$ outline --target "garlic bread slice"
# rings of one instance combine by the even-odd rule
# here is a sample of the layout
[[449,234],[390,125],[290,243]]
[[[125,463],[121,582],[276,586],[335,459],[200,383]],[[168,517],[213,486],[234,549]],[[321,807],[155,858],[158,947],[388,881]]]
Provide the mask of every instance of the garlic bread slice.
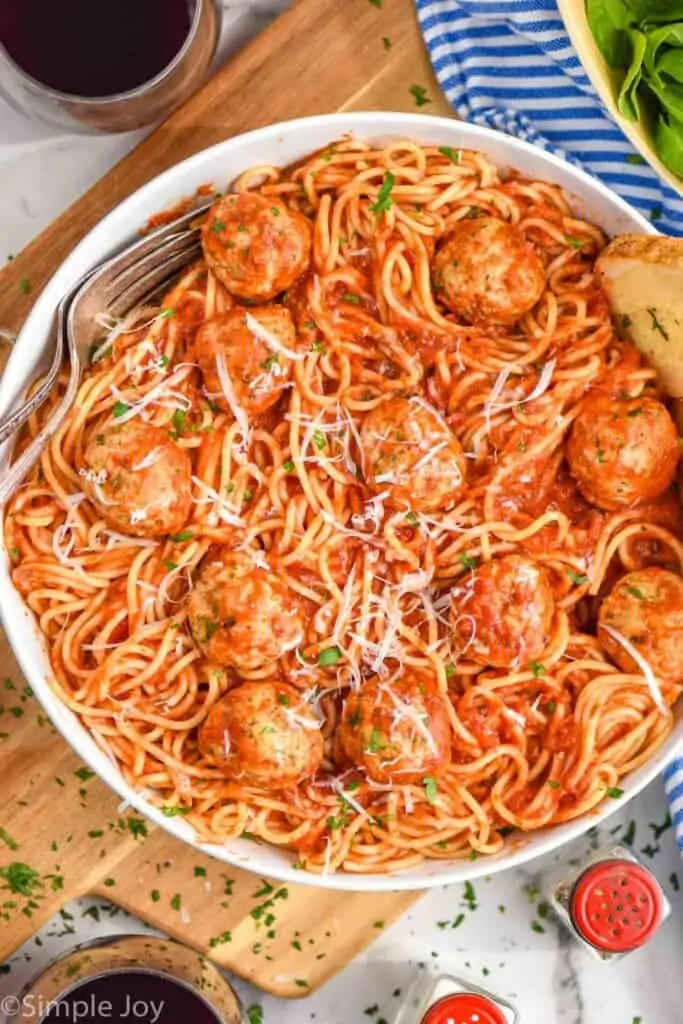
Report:
[[632,340],[657,370],[663,388],[673,398],[683,398],[683,239],[652,235],[618,235],[601,253],[596,262],[596,274],[609,300],[619,333],[624,338]]

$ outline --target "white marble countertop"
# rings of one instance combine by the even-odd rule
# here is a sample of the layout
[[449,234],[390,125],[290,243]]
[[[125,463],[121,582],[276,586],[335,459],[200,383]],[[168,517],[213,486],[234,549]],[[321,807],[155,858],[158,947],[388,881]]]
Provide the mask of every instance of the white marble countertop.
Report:
[[[444,970],[504,995],[519,1008],[521,1024],[679,1024],[683,1019],[683,868],[670,827],[657,834],[668,817],[661,783],[657,781],[608,823],[601,836],[605,839],[634,831],[629,822],[635,822],[634,850],[654,869],[674,907],[670,918],[646,948],[615,964],[603,965],[585,953],[542,905],[548,877],[571,858],[586,855],[598,840],[587,837],[556,855],[533,862],[527,869],[512,871],[476,883],[476,911],[464,904],[462,886],[434,889],[327,986],[304,1001],[280,1003],[238,982],[246,1006],[262,1004],[265,1024],[300,1024],[308,1020],[321,1024],[391,1024],[400,999],[392,994],[400,989],[403,994],[414,975],[423,970]],[[65,135],[25,120],[0,101],[0,258],[18,251],[135,144],[138,134],[96,138]],[[92,900],[67,906],[66,913],[49,924],[39,938],[28,943],[0,972],[0,1020],[2,1016],[2,997],[16,993],[25,981],[53,956],[76,942],[104,934],[143,930],[145,926],[99,901],[99,923],[87,913]],[[219,61],[243,44],[285,6],[288,0],[228,0]],[[463,915],[457,927],[450,926]]]

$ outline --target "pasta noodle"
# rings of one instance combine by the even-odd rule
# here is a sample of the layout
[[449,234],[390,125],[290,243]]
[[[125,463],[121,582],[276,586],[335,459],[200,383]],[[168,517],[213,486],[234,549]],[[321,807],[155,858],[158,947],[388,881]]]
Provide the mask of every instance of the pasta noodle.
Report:
[[[620,578],[659,572],[678,577],[683,564],[680,505],[670,486],[678,453],[655,486],[622,502],[613,494],[619,458],[582,439],[583,411],[593,395],[624,409],[624,431],[665,412],[653,370],[615,333],[592,267],[604,241],[600,229],[575,217],[559,187],[502,173],[481,154],[398,141],[382,147],[347,138],[289,168],[259,166],[234,184],[246,242],[273,247],[254,256],[251,299],[230,286],[233,207],[217,203],[204,228],[206,258],[189,267],[159,305],[107,329],[73,407],[36,470],[6,508],[5,533],[16,582],[49,645],[55,689],[131,783],[213,843],[244,835],[294,851],[308,871],[395,872],[432,858],[448,860],[497,853],[519,834],[584,815],[614,791],[621,777],[648,760],[668,735],[683,676],[683,641],[677,670],[665,672],[655,625],[646,650],[618,620]],[[241,704],[261,725],[240,739],[221,718],[222,751],[212,754],[207,717],[246,681],[267,705]],[[211,615],[227,566],[234,566],[235,616]],[[241,330],[252,354],[234,362],[225,338]],[[278,287],[277,272],[288,260],[304,269],[287,288]],[[33,416],[18,445],[28,444],[50,411]],[[112,448],[126,437],[136,448],[132,464]],[[111,476],[114,455],[140,485]],[[600,602],[618,617],[599,629]],[[238,651],[244,615],[249,641]]]

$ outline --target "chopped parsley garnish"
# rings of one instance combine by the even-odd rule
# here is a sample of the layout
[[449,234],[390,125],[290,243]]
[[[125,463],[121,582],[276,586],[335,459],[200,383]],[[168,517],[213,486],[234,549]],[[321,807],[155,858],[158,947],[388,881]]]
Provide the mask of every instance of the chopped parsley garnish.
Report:
[[150,896],[151,900],[155,903],[160,901],[161,896],[159,890],[155,889],[151,891]]
[[383,920],[379,920],[373,923],[373,927],[376,929],[382,929],[385,927],[385,923]]
[[182,902],[181,895],[182,894],[176,893],[172,898],[170,902],[172,909],[176,911],[180,911]]
[[642,590],[635,586],[631,585],[626,585],[624,588],[627,593],[639,600],[645,600],[645,595]]
[[43,888],[43,882],[38,872],[27,864],[20,862],[13,862],[6,866],[0,867],[0,877],[6,884],[1,887],[15,894],[30,897],[34,896],[38,890]]
[[176,409],[172,418],[173,425],[177,436],[181,434],[186,430],[187,424],[187,419],[186,412],[182,409]]
[[272,355],[265,360],[260,363],[260,367],[269,372],[277,365],[279,364],[279,358],[277,353]]
[[321,651],[318,656],[318,665],[321,667],[329,667],[337,664],[342,659],[342,652],[338,646],[334,646]]
[[225,931],[219,935],[211,938],[209,941],[210,948],[214,948],[222,944],[228,943],[232,941],[232,936],[230,931]]
[[31,281],[27,278],[22,278],[19,283],[20,291],[25,295],[31,294],[32,289]]
[[314,341],[311,345],[311,351],[322,354],[325,354],[327,350],[324,344],[320,341]]
[[126,822],[128,830],[135,838],[147,838],[148,834],[148,829],[145,821],[143,818],[129,817]]
[[670,829],[673,825],[670,812],[666,816],[661,826],[656,823],[648,823],[653,832],[653,837],[655,841],[659,839],[663,833]]
[[272,206],[274,207],[271,207],[271,213],[275,216],[279,216],[281,212],[281,210],[277,207]]
[[459,164],[461,160],[461,151],[452,148],[447,146],[439,147],[439,153],[443,155],[456,164]]
[[370,206],[371,211],[379,215],[389,210],[393,204],[391,196],[391,192],[395,183],[395,177],[392,172],[387,171],[385,175],[375,203]]
[[417,525],[419,521],[417,516],[413,511],[407,513],[405,517],[406,521],[411,525]]
[[548,780],[548,786],[553,789],[558,789],[560,788],[560,784],[558,781],[554,780],[550,779],[552,780]]
[[[624,313],[621,318],[621,327],[624,331],[629,329],[632,325],[632,321],[631,317]],[[627,391],[622,397],[630,397]]]
[[284,693],[279,693],[277,698],[280,705],[286,706],[290,706],[291,702],[289,696]]
[[381,8],[382,6],[383,0],[368,0],[369,3],[373,6],[377,8]]
[[553,713],[556,709],[556,702],[554,701],[549,701],[545,706],[545,710],[549,713]]
[[652,320],[651,326],[652,330],[659,332],[666,341],[670,340],[668,332],[660,322],[655,307],[648,307],[647,310]]
[[420,85],[413,84],[408,88],[415,101],[416,106],[420,107],[429,104],[432,100],[428,97],[426,88]]
[[224,221],[216,220],[211,223],[211,230],[216,233],[223,232],[226,228],[226,224]]
[[478,558],[474,558],[470,556],[465,552],[461,552],[458,557],[461,564],[465,569],[474,570],[478,565]]
[[379,729],[373,727],[370,736],[367,747],[367,752],[374,753],[383,749],[386,747],[382,733]]
[[536,661],[531,661],[529,664],[529,669],[532,671],[534,678],[539,678],[547,674],[547,669],[545,665]]
[[432,777],[425,777],[423,780],[423,784],[427,801],[432,804],[436,803],[438,788],[437,781]]
[[82,781],[84,782],[92,779],[95,775],[95,773],[86,767],[84,766],[75,771],[74,775]]
[[598,448],[596,454],[597,462],[601,464],[605,462],[605,451]]
[[322,430],[316,429],[313,434],[313,439],[316,446],[319,450],[325,449],[326,443],[325,435]]
[[455,665],[451,663],[447,663],[445,666],[445,672],[447,679],[452,678],[455,674],[456,670]]
[[361,301],[360,296],[349,292],[344,292],[341,297],[345,301],[352,304],[360,305]]
[[10,850],[15,851],[19,848],[19,845],[10,835],[4,828],[0,827],[0,839]]
[[249,1024],[263,1024],[263,1010],[261,1006],[256,1004],[248,1008],[246,1012]]
[[392,47],[392,43],[390,37],[386,36],[384,36],[382,40],[385,51],[389,51]]
[[530,926],[533,931],[540,934],[545,934],[545,928],[536,920],[532,921]]
[[575,572],[574,570],[568,569],[567,574],[569,578],[574,584],[578,585],[582,585],[588,582],[588,577],[584,574],[580,574]]
[[96,441],[97,445],[104,445],[105,443],[105,435],[103,434],[100,434],[96,435]]
[[580,249],[584,247],[585,242],[582,240],[573,236],[565,236],[565,240],[569,246],[575,249]]
[[182,808],[178,806],[166,806],[161,808],[161,811],[164,816],[171,818],[180,815],[185,815],[189,813],[189,808]]
[[463,900],[467,905],[469,910],[473,911],[477,908],[476,895],[475,889],[471,882],[467,881],[464,886]]
[[175,562],[169,559],[164,559],[162,562],[163,566],[170,571],[172,571],[178,568],[178,563]]
[[207,871],[205,867],[199,866],[194,866],[194,877],[207,877]]
[[124,402],[119,400],[115,404],[113,408],[113,414],[115,418],[121,417],[123,415],[131,408],[128,404]]
[[349,819],[345,806],[337,817],[328,816],[326,820],[327,827],[332,831],[334,831],[343,828],[349,824]]
[[289,459],[284,462],[283,465],[284,470],[288,473],[294,472],[295,468],[295,464],[293,460]]
[[634,418],[642,414],[643,414],[643,410],[641,406],[638,406],[627,413],[628,418]]
[[606,795],[610,798],[614,799],[618,799],[624,795],[624,790],[618,787],[607,787],[605,791]]
[[[293,979],[295,980],[295,984],[299,987],[305,988],[309,988],[311,986],[310,985],[306,980],[302,979]],[[370,0],[371,3],[374,0]]]
[[175,542],[179,543],[191,540],[195,534],[190,530],[186,530],[179,533],[170,535],[170,539]]

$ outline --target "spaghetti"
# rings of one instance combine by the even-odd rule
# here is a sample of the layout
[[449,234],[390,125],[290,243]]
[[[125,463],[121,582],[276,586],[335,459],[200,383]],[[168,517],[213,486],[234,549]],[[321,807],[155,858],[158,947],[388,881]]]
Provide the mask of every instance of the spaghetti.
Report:
[[[18,586],[48,643],[56,690],[133,785],[215,843],[245,835],[295,851],[308,871],[394,872],[429,858],[452,859],[499,852],[516,830],[532,830],[584,815],[611,793],[622,776],[647,761],[668,735],[683,676],[683,648],[666,623],[683,599],[671,582],[683,567],[680,506],[672,487],[679,445],[652,369],[614,331],[592,267],[604,241],[600,229],[575,217],[558,186],[502,174],[480,153],[396,142],[383,148],[346,138],[290,168],[258,167],[244,174],[210,212],[203,230],[205,257],[188,269],[158,307],[107,327],[71,412],[34,473],[6,508],[5,534]],[[49,410],[34,417],[19,445],[37,433]]]

